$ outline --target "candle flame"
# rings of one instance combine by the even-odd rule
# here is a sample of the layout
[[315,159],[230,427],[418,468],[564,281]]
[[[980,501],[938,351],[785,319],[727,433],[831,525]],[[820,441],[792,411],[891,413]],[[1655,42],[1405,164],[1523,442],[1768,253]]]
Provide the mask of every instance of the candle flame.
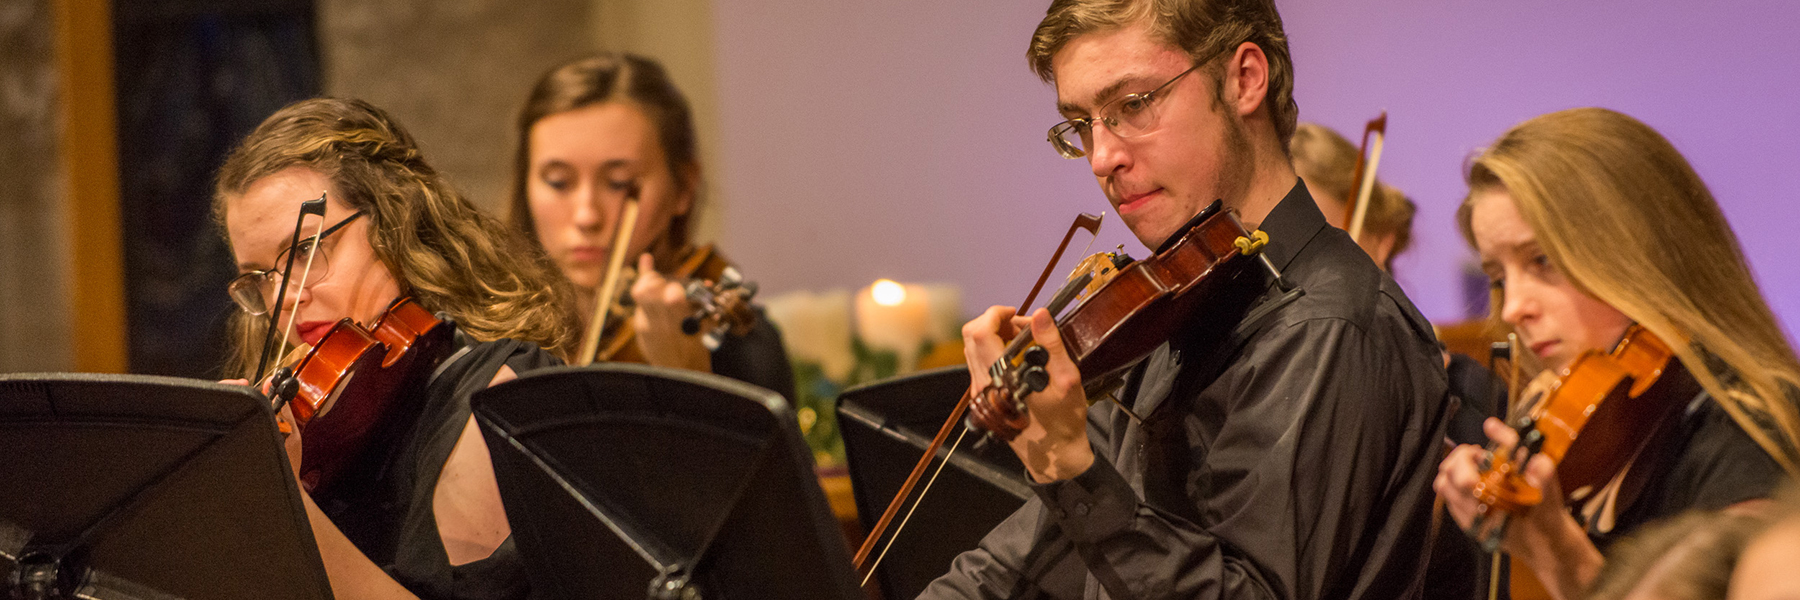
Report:
[[892,280],[886,279],[879,279],[871,287],[871,294],[876,304],[884,306],[898,306],[906,300],[906,292],[904,286]]

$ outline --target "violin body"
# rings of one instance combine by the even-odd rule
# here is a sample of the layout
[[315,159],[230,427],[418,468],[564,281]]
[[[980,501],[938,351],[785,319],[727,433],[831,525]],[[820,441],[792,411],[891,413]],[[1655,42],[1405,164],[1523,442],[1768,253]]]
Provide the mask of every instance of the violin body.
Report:
[[431,373],[453,349],[454,323],[435,317],[407,296],[396,300],[371,329],[365,329],[348,318],[340,320],[306,355],[295,368],[291,384],[279,381],[276,388],[289,387],[294,395],[289,404],[297,426],[303,434],[300,479],[309,491],[322,492],[336,482],[395,414],[408,412],[420,397]]
[[[1245,272],[1251,261],[1234,259],[1242,255],[1238,240],[1251,237],[1232,211],[1225,211],[1217,201],[1191,223],[1190,227],[1151,257],[1123,265],[1086,284],[1078,304],[1056,321],[1065,348],[1082,375],[1084,388],[1106,388],[1102,382],[1112,380],[1167,341],[1170,333],[1201,312],[1206,301],[1226,295],[1218,291]],[[1029,346],[1015,358],[1003,357],[1014,368],[1009,371],[995,370],[993,382],[970,402],[969,423],[1010,442],[1028,423],[1022,398],[1035,390],[1019,371],[1041,366],[1046,359],[1032,357]]]
[[[1591,351],[1577,358],[1517,425],[1521,432],[1521,443],[1530,453],[1548,455],[1557,465],[1557,477],[1566,503],[1582,502],[1598,492],[1630,464],[1652,452],[1653,445],[1676,421],[1701,388],[1664,342],[1646,330],[1634,325],[1610,354]],[[1474,491],[1483,505],[1516,515],[1542,501],[1542,491],[1523,481],[1522,463],[1497,454]],[[1646,468],[1630,472],[1617,498],[1619,507],[1629,506],[1650,474]]]
[[[717,317],[726,331],[736,335],[746,334],[756,325],[758,317],[749,302],[756,290],[754,283],[746,283],[733,264],[711,244],[688,248],[679,263],[668,275],[672,279],[689,281],[689,298],[697,304],[697,311],[708,313],[695,319]],[[620,298],[611,304],[594,361],[647,363],[647,359],[637,342],[635,329],[629,323],[636,307],[629,294],[630,283],[636,275],[629,275],[626,284],[621,286]]]

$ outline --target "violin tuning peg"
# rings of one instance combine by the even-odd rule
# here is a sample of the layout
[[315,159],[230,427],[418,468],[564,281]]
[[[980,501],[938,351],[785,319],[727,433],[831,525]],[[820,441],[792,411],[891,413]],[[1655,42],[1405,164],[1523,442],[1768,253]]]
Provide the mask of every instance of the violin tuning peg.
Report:
[[1023,370],[1020,376],[1020,381],[1023,388],[1027,389],[1031,393],[1041,392],[1048,386],[1049,380],[1049,376],[1047,372],[1043,367],[1037,366],[1032,366]]
[[1527,448],[1534,454],[1538,453],[1541,449],[1545,441],[1545,436],[1540,430],[1532,429],[1524,434],[1522,438],[1522,445]]
[[1027,364],[1034,367],[1042,367],[1048,364],[1050,356],[1048,350],[1042,346],[1037,345],[1033,345],[1023,352],[1023,361]]

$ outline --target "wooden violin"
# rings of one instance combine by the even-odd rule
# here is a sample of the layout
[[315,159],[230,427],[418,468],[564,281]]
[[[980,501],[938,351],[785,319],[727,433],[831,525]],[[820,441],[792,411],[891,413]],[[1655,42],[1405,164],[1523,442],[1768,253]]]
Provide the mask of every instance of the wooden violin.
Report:
[[[1046,306],[1054,317],[1070,304],[1076,305],[1055,320],[1066,350],[1077,366],[1090,401],[1100,398],[1133,365],[1168,340],[1170,332],[1232,295],[1223,293],[1249,271],[1249,262],[1238,257],[1256,254],[1282,288],[1289,287],[1261,250],[1269,238],[1262,232],[1249,233],[1233,213],[1217,200],[1187,222],[1149,258],[1135,261],[1121,252],[1097,254],[1086,259]],[[853,560],[859,571],[888,526],[956,424],[1010,441],[1030,422],[1023,398],[1046,387],[1050,378],[1044,368],[1050,357],[1047,349],[1033,342],[1028,329],[1013,339],[989,371],[992,380],[983,390],[965,392],[891,503],[870,532]],[[876,565],[870,564],[866,570],[871,577]],[[1079,219],[1070,234],[1085,223]]]
[[408,296],[394,300],[373,327],[366,329],[350,319],[340,319],[304,356],[294,367],[277,370],[270,382],[277,407],[286,402],[302,435],[300,479],[310,492],[322,493],[336,482],[396,413],[406,412],[421,395],[431,373],[452,351],[455,325],[428,312]]
[[[758,286],[744,279],[740,271],[711,244],[686,249],[677,265],[669,274],[670,279],[685,280],[685,292],[694,312],[682,321],[683,332],[689,335],[703,335],[702,341],[709,350],[716,348],[726,334],[745,335],[758,323],[758,315],[750,305]],[[642,350],[638,345],[635,331],[629,321],[636,307],[628,292],[637,274],[627,266],[619,282],[616,298],[605,306],[604,321],[597,329],[602,333],[594,342],[592,351],[583,351],[581,365],[597,361],[647,362]]]
[[[1701,389],[1666,343],[1642,327],[1633,324],[1612,352],[1586,351],[1567,367],[1539,398],[1525,400],[1529,409],[1511,424],[1520,432],[1519,451],[1492,453],[1474,490],[1482,508],[1473,532],[1489,552],[1495,549],[1504,535],[1506,516],[1519,514],[1543,501],[1543,491],[1523,480],[1523,468],[1532,455],[1545,455],[1557,464],[1557,477],[1565,502],[1578,503],[1594,498],[1633,462],[1646,457],[1666,429],[1679,421],[1679,416]],[[1630,470],[1613,501],[1626,508],[1641,490],[1651,469]]]
[[[1202,303],[1219,296],[1215,290],[1239,278],[1248,262],[1232,259],[1259,251],[1267,235],[1249,233],[1231,211],[1222,211],[1222,203],[1217,200],[1190,221],[1150,258],[1134,261],[1121,253],[1108,253],[1085,260],[1066,286],[1053,297],[1048,310],[1055,314],[1071,301],[1077,304],[1056,321],[1065,348],[1081,374],[1090,399],[1097,399],[1132,365],[1167,341],[1169,333],[1203,310]],[[1025,331],[1015,338],[990,370],[991,383],[970,401],[968,424],[1008,441],[1018,435],[1029,421],[1023,398],[1047,386],[1048,352]]]

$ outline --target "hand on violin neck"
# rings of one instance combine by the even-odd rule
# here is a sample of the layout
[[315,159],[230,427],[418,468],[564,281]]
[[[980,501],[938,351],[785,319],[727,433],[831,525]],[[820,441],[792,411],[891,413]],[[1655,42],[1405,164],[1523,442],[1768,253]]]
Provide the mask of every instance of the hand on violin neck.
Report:
[[1019,327],[1014,324],[1016,308],[1007,306],[991,306],[979,316],[965,324],[962,329],[965,359],[971,376],[971,393],[979,393],[991,383],[989,369],[1001,356],[1007,343],[1019,333]]
[[[1555,598],[1578,598],[1597,574],[1603,559],[1583,528],[1571,515],[1556,475],[1556,464],[1547,456],[1539,454],[1531,457],[1525,466],[1522,475],[1526,483],[1542,491],[1542,500],[1515,518],[1501,547],[1528,565]],[[1484,430],[1491,440],[1502,443],[1509,449],[1515,447],[1519,439],[1518,433],[1497,419],[1489,418],[1484,424]]]
[[639,257],[637,278],[629,291],[637,306],[631,321],[638,342],[647,361],[652,365],[711,372],[711,354],[705,347],[700,336],[684,333],[680,322],[694,312],[682,284],[671,280],[656,271],[652,255],[647,253]]
[[1040,308],[1028,317],[1016,317],[1012,307],[995,306],[964,327],[965,354],[970,363],[972,383],[977,391],[989,385],[988,367],[1001,358],[1006,342],[1019,333],[1022,326],[1028,326],[1035,342],[1048,350],[1049,360],[1045,367],[1050,381],[1044,390],[1025,397],[1028,425],[1009,444],[1037,482],[1046,482],[1070,479],[1082,473],[1092,464],[1094,457],[1087,435],[1087,401],[1081,385],[1081,375],[1063,346],[1055,323],[1047,311]]
[[[1500,548],[1522,560],[1558,598],[1576,598],[1597,572],[1602,559],[1582,528],[1568,512],[1556,476],[1555,464],[1546,456],[1538,455],[1529,458],[1522,474],[1526,483],[1543,491],[1542,501],[1509,518]],[[1475,445],[1461,445],[1452,450],[1443,461],[1433,487],[1440,496],[1457,524],[1466,531],[1476,526],[1476,518],[1484,513],[1475,490],[1482,480],[1484,460],[1490,451]],[[1517,455],[1518,432],[1498,419],[1490,418],[1484,424],[1484,430],[1493,445],[1493,456]]]
[[1087,435],[1087,415],[1088,405],[1079,371],[1062,344],[1056,324],[1048,312],[1041,308],[1031,314],[1030,327],[1034,340],[1048,351],[1050,359],[1045,368],[1049,375],[1049,385],[1041,392],[1029,395],[1025,398],[1031,423],[1010,443],[1035,480],[1041,483],[1070,479],[1086,471],[1094,462],[1094,454]]

